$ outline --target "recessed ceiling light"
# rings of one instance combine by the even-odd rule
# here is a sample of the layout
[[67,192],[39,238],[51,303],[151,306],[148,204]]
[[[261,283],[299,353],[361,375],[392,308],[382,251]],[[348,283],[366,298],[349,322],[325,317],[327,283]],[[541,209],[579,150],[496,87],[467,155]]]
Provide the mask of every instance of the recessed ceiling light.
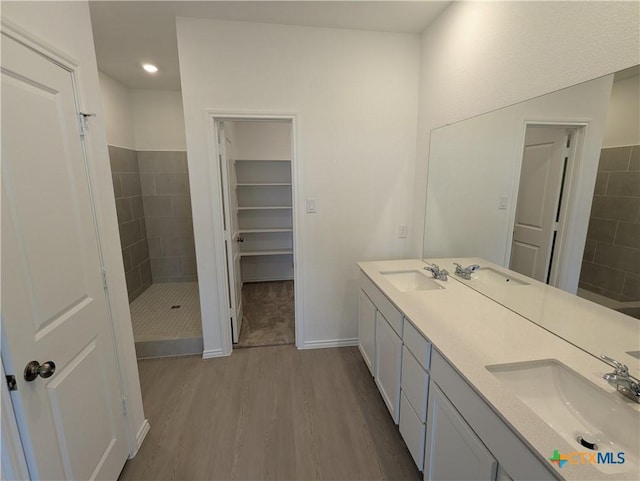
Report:
[[149,73],[155,73],[159,70],[158,69],[155,65],[151,64],[143,64],[142,66],[144,70],[148,72]]

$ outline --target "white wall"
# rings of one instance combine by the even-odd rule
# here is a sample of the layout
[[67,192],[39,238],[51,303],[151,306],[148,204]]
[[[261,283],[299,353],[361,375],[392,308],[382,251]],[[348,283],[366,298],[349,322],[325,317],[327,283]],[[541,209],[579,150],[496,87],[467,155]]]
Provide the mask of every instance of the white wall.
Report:
[[455,2],[422,34],[422,59],[417,156],[414,187],[414,218],[412,243],[412,255],[420,255],[425,207],[429,136],[431,129],[451,123],[635,65],[640,62],[640,22],[637,2]]
[[133,117],[130,90],[124,85],[103,72],[99,72],[100,89],[103,99],[108,144],[111,145],[135,150],[135,144],[133,124]]
[[104,105],[108,144],[139,151],[186,151],[184,120],[181,91],[146,89],[131,89],[109,76],[103,72],[99,72],[100,89]]
[[181,92],[169,90],[141,89],[132,89],[131,93],[133,120],[133,128],[136,150],[141,151],[186,151],[184,117]]
[[[431,136],[424,249],[425,257],[479,257],[508,267],[519,180],[519,169],[523,150],[526,122],[586,122],[579,168],[569,175],[574,179],[565,195],[565,204],[573,206],[571,220],[566,227],[564,241],[555,251],[562,274],[555,285],[575,294],[577,287],[588,224],[613,75],[601,78],[495,111],[452,125],[433,130]],[[499,196],[508,196],[506,210],[499,210]]]
[[233,123],[236,142],[234,146],[236,159],[245,160],[291,160],[291,124],[288,122],[235,122]]
[[[304,295],[299,321],[303,323],[305,347],[326,345],[336,340],[354,343],[357,336],[357,260],[405,257],[407,240],[398,239],[398,224],[411,221],[411,184],[415,152],[420,39],[414,35],[178,18],[177,27],[196,244],[206,355],[218,355],[230,352],[228,319],[221,319],[219,305],[225,302],[211,295],[224,280],[223,266],[218,173],[212,166],[211,125],[207,122],[205,111],[295,113],[298,156],[295,201],[298,266],[304,270],[296,280]],[[317,214],[303,214],[305,197],[317,197]]]
[[636,145],[640,144],[640,76],[635,76],[618,81],[614,81],[607,116],[605,133],[603,147],[610,147]]
[[2,2],[2,17],[10,21],[75,59],[81,65],[78,72],[80,104],[82,111],[96,113],[96,118],[91,118],[89,132],[84,138],[92,173],[102,252],[109,283],[109,301],[117,336],[119,340],[118,349],[119,362],[123,369],[123,381],[127,400],[131,453],[136,451],[136,435],[143,435],[146,424],[144,416],[126,288],[107,145],[104,109],[99,84],[88,2]]

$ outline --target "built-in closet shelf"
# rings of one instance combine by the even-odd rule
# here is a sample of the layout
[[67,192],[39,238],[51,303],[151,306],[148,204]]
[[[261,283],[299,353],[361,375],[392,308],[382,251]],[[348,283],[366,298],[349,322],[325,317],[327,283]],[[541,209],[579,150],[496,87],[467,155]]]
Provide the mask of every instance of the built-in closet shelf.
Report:
[[283,186],[285,187],[293,185],[290,183],[238,183],[237,182],[236,187],[279,187]]
[[237,207],[238,212],[239,211],[250,210],[291,210],[293,206],[247,206],[243,207]]
[[293,228],[264,228],[258,229],[239,229],[237,233],[244,234],[252,234],[273,233],[280,233],[293,232]]
[[293,254],[293,250],[264,250],[262,251],[257,251],[241,252],[238,254],[242,257],[263,256],[288,255]]
[[272,159],[266,160],[262,159],[237,159],[233,162],[291,162],[291,160],[277,159]]

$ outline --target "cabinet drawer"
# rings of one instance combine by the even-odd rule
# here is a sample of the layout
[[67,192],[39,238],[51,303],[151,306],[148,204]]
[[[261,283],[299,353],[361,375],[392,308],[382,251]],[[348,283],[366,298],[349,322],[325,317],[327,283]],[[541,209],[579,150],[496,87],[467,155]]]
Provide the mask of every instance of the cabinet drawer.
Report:
[[430,369],[431,353],[431,343],[424,338],[410,322],[406,321],[404,324],[404,328],[403,341],[406,346],[425,369]]
[[373,302],[378,310],[382,313],[385,318],[398,335],[402,337],[403,327],[403,318],[402,314],[362,271],[360,274],[360,284],[361,288],[369,297]]
[[426,422],[427,403],[429,376],[422,366],[414,357],[405,344],[403,348],[402,365],[402,373],[401,388],[411,405],[422,422]]
[[423,470],[425,432],[425,426],[420,420],[407,399],[403,392],[401,394],[400,417],[399,430],[419,470]]

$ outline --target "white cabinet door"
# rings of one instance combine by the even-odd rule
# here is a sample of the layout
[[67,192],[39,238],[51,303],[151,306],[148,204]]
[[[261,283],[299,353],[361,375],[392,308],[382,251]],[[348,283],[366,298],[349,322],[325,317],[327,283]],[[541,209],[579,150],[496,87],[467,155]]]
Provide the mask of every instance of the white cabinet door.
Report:
[[497,462],[482,442],[434,382],[430,383],[429,402],[424,463],[424,481],[492,481],[496,479]]
[[358,312],[359,316],[359,334],[358,345],[362,355],[372,375],[375,377],[375,347],[376,307],[364,292],[365,291],[359,290],[359,308]]
[[402,340],[379,311],[376,312],[375,359],[375,380],[381,394],[391,414],[396,425],[399,421],[400,385],[401,379],[402,345]]

